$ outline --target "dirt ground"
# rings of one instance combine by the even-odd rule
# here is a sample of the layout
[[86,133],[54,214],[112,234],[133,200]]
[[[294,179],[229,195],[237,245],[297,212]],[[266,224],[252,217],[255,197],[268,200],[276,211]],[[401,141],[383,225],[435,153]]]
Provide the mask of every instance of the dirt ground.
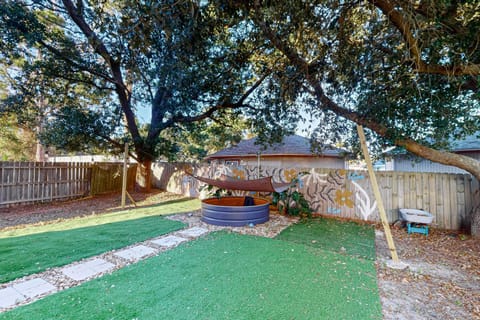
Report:
[[[376,231],[377,265],[378,282],[383,309],[384,319],[480,319],[480,239],[473,239],[466,235],[432,229],[428,237],[418,234],[408,235],[405,229],[394,227],[392,231],[399,258],[409,267],[401,271],[387,267],[390,255],[383,231],[378,227]],[[21,228],[25,225],[53,223],[70,218],[120,210],[120,194],[110,194],[77,200],[6,208],[0,208],[0,232],[15,228]],[[156,190],[150,194],[140,193],[131,194],[139,206],[147,206],[161,202],[182,198],[180,196]],[[130,208],[134,206],[127,201]]]
[[408,235],[405,229],[393,228],[392,232],[399,258],[409,266],[404,270],[395,270],[386,266],[386,262],[390,257],[384,233],[380,230],[376,229],[377,261],[377,276],[385,319],[480,319],[480,239],[473,239],[468,236],[451,232],[432,230],[427,237],[419,234]]

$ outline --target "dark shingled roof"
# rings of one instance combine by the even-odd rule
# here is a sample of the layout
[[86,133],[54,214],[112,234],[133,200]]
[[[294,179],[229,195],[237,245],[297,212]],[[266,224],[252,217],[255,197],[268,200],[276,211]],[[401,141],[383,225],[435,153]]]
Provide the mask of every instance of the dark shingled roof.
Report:
[[[461,140],[451,140],[451,148],[450,152],[465,152],[480,151],[480,131],[472,135],[467,136]],[[408,153],[404,148],[399,148],[395,147],[385,152],[385,154],[390,155],[404,155]]]
[[477,133],[466,137],[462,140],[457,140],[452,143],[452,147],[453,151],[457,152],[466,151],[475,151],[480,150],[480,140],[479,138],[480,132],[477,132]]
[[[262,157],[267,156],[317,156],[317,154],[313,153],[312,154],[310,141],[309,139],[298,135],[285,136],[281,143],[277,143],[271,146],[267,144],[266,148],[261,145],[255,144],[256,138],[240,141],[237,145],[219,151],[206,157],[206,160],[218,159],[218,158],[241,157],[249,157],[256,156],[257,152],[261,153]],[[347,151],[337,148],[329,147],[323,149],[319,156],[343,158]]]

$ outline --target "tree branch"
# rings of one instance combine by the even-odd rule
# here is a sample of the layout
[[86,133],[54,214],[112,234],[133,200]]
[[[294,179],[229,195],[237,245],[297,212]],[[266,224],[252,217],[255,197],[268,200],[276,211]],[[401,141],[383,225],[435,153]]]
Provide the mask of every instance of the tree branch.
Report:
[[131,94],[128,87],[125,83],[123,79],[120,61],[113,58],[105,45],[102,41],[85,21],[84,17],[80,11],[82,8],[82,0],[77,0],[80,4],[79,6],[75,7],[71,0],[62,0],[63,3],[70,17],[83,33],[90,43],[94,51],[102,57],[105,62],[109,64],[112,75],[113,81],[115,85],[115,90],[119,98],[124,115],[137,152],[141,150],[143,146],[143,140],[140,135],[133,111],[130,104]]
[[[308,83],[312,88],[318,102],[318,108],[324,111],[330,111],[341,117],[368,128],[380,136],[388,138],[391,138],[387,127],[373,119],[367,118],[356,112],[342,107],[326,96],[320,82],[315,76],[307,72],[304,75]],[[394,144],[405,148],[410,152],[426,159],[448,165],[452,165],[465,170],[471,173],[478,179],[480,179],[480,163],[475,159],[465,156],[447,152],[439,151],[422,145],[411,139],[403,137],[393,139]],[[284,54],[297,69],[302,70],[308,70],[308,65],[305,60],[295,53],[293,49],[280,39],[274,31],[266,24],[262,18],[259,4],[257,0],[255,11],[255,22],[260,28],[266,37],[271,41],[275,48]]]
[[369,0],[370,3],[382,11],[383,13],[395,27],[399,31],[408,47],[410,54],[413,59],[416,66],[416,72],[423,73],[456,76],[463,76],[480,75],[480,65],[476,64],[460,65],[461,66],[451,65],[447,65],[427,64],[421,59],[422,53],[418,42],[413,33],[415,28],[413,26],[408,20],[395,6],[395,2],[388,0]]
[[215,111],[226,109],[237,109],[245,106],[244,102],[261,84],[270,74],[270,71],[266,72],[261,78],[257,80],[255,84],[246,91],[236,102],[232,103],[225,102],[210,108],[201,114],[196,116],[188,117],[181,115],[172,118],[172,121],[181,123],[187,122],[191,122],[203,120],[207,118],[211,118]]
[[[86,36],[95,52],[102,56],[103,59],[108,63],[109,63],[111,68],[119,62],[114,60],[106,47],[102,41],[91,28],[86,22],[81,11],[82,7],[81,6],[75,7],[71,0],[62,0],[63,3],[67,10],[68,14],[71,18],[84,34]],[[80,5],[83,2],[79,1]]]
[[93,69],[90,69],[76,62],[56,48],[50,45],[43,41],[39,41],[40,46],[41,45],[49,51],[59,58],[60,58],[75,67],[79,70],[87,72],[99,77],[109,82],[114,83],[115,83],[114,79],[104,74]]

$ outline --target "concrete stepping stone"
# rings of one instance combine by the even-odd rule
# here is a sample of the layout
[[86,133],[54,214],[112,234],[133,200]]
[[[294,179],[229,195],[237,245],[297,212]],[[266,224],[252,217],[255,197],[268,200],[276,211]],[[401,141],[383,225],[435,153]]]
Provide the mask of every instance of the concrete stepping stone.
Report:
[[121,257],[127,260],[134,261],[138,260],[142,258],[155,252],[156,250],[147,246],[141,245],[139,245],[134,247],[119,251],[114,253],[115,256]]
[[153,243],[163,247],[167,247],[170,248],[175,246],[182,242],[187,241],[187,239],[180,237],[171,235],[160,239],[150,241]]
[[34,278],[34,279],[19,283],[13,285],[12,287],[17,291],[23,295],[29,298],[33,298],[41,295],[46,293],[53,292],[57,290],[55,286],[43,279],[39,278]]
[[200,236],[209,232],[209,230],[205,228],[197,227],[194,227],[178,232],[179,235],[187,237],[196,237]]
[[18,303],[23,301],[27,298],[21,294],[17,291],[11,287],[7,287],[5,288],[0,290],[0,308],[7,308],[13,306]]
[[104,272],[114,268],[115,265],[102,259],[95,259],[90,261],[89,261],[72,266],[63,268],[61,272],[72,279],[78,281],[84,280],[88,278]]

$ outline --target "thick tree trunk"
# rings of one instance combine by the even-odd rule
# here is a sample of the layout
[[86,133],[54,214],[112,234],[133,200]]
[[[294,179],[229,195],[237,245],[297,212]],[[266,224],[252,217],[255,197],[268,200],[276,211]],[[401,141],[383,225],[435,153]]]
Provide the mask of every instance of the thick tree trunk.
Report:
[[35,156],[35,161],[39,162],[43,162],[46,161],[45,153],[45,149],[43,145],[41,143],[37,141],[36,145]]
[[144,164],[145,168],[145,185],[146,183],[145,190],[146,192],[150,192],[151,190],[152,176],[152,172],[151,168],[152,162],[151,160],[147,160]]
[[147,192],[147,193],[151,191],[152,177],[151,169],[152,161],[150,160],[144,160],[144,161],[140,163],[139,172],[137,175],[137,182],[143,192]]

